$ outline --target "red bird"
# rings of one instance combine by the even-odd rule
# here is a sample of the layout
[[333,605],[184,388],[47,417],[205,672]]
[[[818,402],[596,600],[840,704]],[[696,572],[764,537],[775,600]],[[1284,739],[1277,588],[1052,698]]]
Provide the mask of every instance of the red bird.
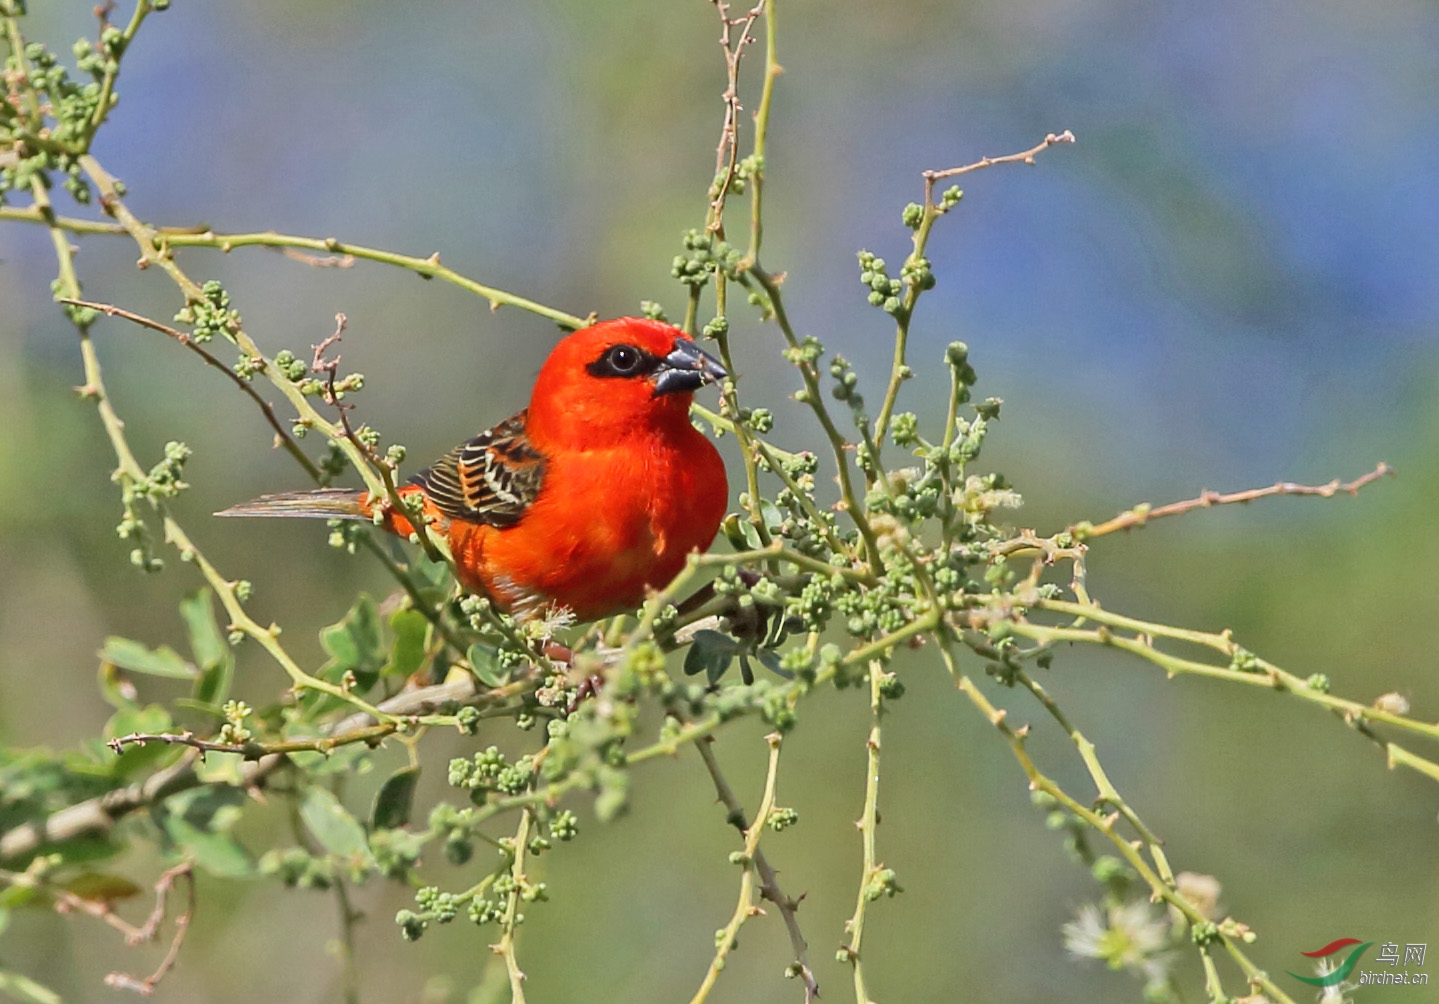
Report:
[[[576,331],[557,343],[539,372],[527,409],[455,448],[400,489],[401,494],[419,493],[436,529],[447,536],[461,583],[519,617],[531,617],[551,606],[568,608],[578,620],[587,621],[638,606],[648,589],[663,586],[681,570],[689,552],[710,547],[727,506],[728,492],[724,465],[712,442],[691,425],[688,412],[696,388],[728,376],[724,368],[672,325],[640,318],[619,318]],[[371,519],[376,500],[361,490],[322,489],[265,496],[217,515]],[[414,530],[405,518],[386,510],[384,526],[407,538]]]

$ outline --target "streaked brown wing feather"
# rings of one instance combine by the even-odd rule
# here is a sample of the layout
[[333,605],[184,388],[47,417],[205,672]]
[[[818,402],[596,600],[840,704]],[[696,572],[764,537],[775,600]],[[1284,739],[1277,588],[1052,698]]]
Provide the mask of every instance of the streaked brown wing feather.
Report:
[[526,411],[518,414],[453,449],[432,466],[410,478],[409,483],[421,486],[440,511],[451,518],[483,522],[502,528],[516,523],[539,493],[544,475],[545,457],[530,445],[525,433]]

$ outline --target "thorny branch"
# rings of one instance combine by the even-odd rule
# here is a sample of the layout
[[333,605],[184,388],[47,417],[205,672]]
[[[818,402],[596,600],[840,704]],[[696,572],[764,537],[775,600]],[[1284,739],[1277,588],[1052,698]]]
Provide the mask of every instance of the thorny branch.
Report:
[[162,873],[156,883],[156,905],[145,925],[138,933],[138,940],[149,940],[154,937],[167,912],[167,898],[177,880],[184,879],[187,893],[186,907],[175,918],[175,933],[166,954],[155,971],[149,977],[139,978],[120,971],[112,972],[105,977],[105,984],[114,989],[131,990],[143,996],[151,996],[159,983],[175,965],[196,909],[196,890],[191,862],[186,861]]
[[1068,530],[1079,540],[1087,540],[1119,531],[1140,527],[1157,518],[1183,514],[1196,509],[1228,504],[1242,504],[1264,498],[1278,496],[1313,496],[1329,498],[1340,492],[1354,496],[1364,487],[1386,476],[1393,476],[1398,472],[1382,461],[1375,469],[1349,482],[1336,478],[1325,484],[1312,486],[1283,481],[1269,486],[1225,494],[1205,489],[1198,497],[1157,507],[1142,504],[1097,525],[1082,522],[1071,525]]
[[[786,895],[778,882],[778,876],[760,848],[756,847],[752,857],[753,864],[759,876],[761,897],[775,905],[785,923],[795,957],[794,970],[804,985],[806,1004],[819,997],[819,986],[808,960],[807,943],[803,937],[796,916],[803,894],[797,899]],[[712,737],[706,737],[698,742],[696,746],[712,779],[719,800],[726,810],[726,820],[744,836],[750,831],[751,825],[740,802],[725,777],[714,754]],[[757,812],[755,819],[756,825],[764,820]]]
[[34,890],[49,896],[57,913],[80,913],[99,919],[124,935],[126,945],[132,947],[155,940],[168,911],[169,896],[178,880],[186,882],[187,902],[175,920],[175,934],[165,956],[151,976],[141,978],[117,971],[105,976],[106,985],[116,989],[127,989],[148,997],[174,966],[196,908],[196,895],[191,861],[186,860],[164,871],[154,883],[155,904],[148,918],[140,925],[132,925],[115,912],[109,899],[84,897],[46,879],[37,860],[27,871],[18,873],[0,869],[0,882],[15,887]]

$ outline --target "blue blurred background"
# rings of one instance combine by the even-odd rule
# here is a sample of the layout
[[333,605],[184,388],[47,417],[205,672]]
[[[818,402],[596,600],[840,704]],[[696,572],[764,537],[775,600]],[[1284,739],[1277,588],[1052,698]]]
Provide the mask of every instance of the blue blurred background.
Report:
[[[878,382],[890,352],[888,317],[866,306],[853,253],[865,247],[898,262],[908,242],[898,210],[921,194],[920,172],[1021,149],[1068,127],[1079,143],[973,177],[929,247],[940,281],[915,318],[911,409],[941,409],[941,351],[953,338],[969,342],[982,393],[1007,402],[984,459],[1025,492],[1019,523],[1041,530],[1220,489],[1357,476],[1386,459],[1401,473],[1352,500],[1285,499],[1192,515],[1094,546],[1089,586],[1111,608],[1237,635],[1245,645],[1299,674],[1329,673],[1338,692],[1364,701],[1396,689],[1434,719],[1439,626],[1439,403],[1439,7],[1418,0],[1023,3],[783,1],[767,192],[766,266],[785,271],[790,316]],[[701,222],[722,108],[716,14],[701,0],[421,5],[262,1],[184,5],[152,18],[126,59],[119,105],[94,152],[131,187],[130,207],[155,224],[279,230],[428,255],[485,282],[582,315],[633,313],[645,297],[682,316],[682,290],[667,274],[682,231]],[[1115,783],[1167,842],[1175,867],[1218,875],[1226,908],[1258,929],[1257,958],[1274,973],[1299,965],[1301,952],[1345,934],[1401,943],[1439,941],[1435,784],[1398,772],[1338,721],[1283,696],[1179,679],[1113,656],[1064,653],[1046,682],[1096,743]],[[1066,958],[1058,929],[1097,889],[1045,829],[1008,751],[926,657],[904,667],[909,693],[887,721],[881,853],[907,891],[872,908],[865,958],[877,1001],[1102,1001],[1139,998],[1137,982]],[[92,409],[70,393],[82,379],[74,336],[48,300],[54,262],[42,230],[0,224],[0,731],[5,743],[65,745],[96,733],[108,713],[94,690],[95,650],[106,633],[176,642],[175,602],[198,583],[183,565],[146,579],[129,568],[107,448]],[[253,248],[181,253],[190,275],[223,280],[261,347],[306,350],[347,313],[344,364],[368,374],[361,415],[423,460],[517,409],[556,332],[550,323],[375,264],[322,270]],[[554,903],[531,910],[520,944],[532,1001],[686,1000],[734,903],[733,842],[697,757],[645,766],[630,814],[544,861]],[[381,570],[327,549],[322,527],[212,523],[207,513],[257,493],[304,483],[246,401],[158,335],[106,321],[96,331],[114,400],[147,464],[175,437],[196,449],[177,514],[224,573],[256,581],[256,617],[281,619],[295,652],[319,659],[314,630],[338,618],[357,589],[388,590]],[[809,893],[800,915],[827,999],[846,999],[849,971],[833,961],[858,878],[866,710],[852,692],[818,696],[788,744],[780,792],[803,822],[767,843],[789,891]],[[320,895],[207,879],[192,941],[157,1000],[337,1000],[333,902]],[[486,934],[459,923],[406,946],[390,922],[404,889],[364,887],[361,966],[370,1000],[463,1000],[491,966]],[[7,933],[7,960],[78,1000],[94,997],[104,971],[146,967],[87,921],[34,915]],[[127,239],[79,240],[86,293],[165,320],[179,304],[163,276],[137,272]],[[795,1001],[782,928],[773,916],[748,927],[712,1001]],[[738,352],[750,401],[775,401],[798,384],[775,356],[776,332],[737,312]],[[61,51],[94,23],[88,1],[32,0],[29,32]],[[762,775],[760,729],[736,727],[718,751],[751,805]],[[1040,727],[1032,746],[1059,778],[1087,791],[1066,740]],[[246,651],[239,690],[259,704],[284,685],[279,669]],[[778,442],[812,446],[817,430],[781,406]],[[1017,721],[1038,719],[1037,707],[999,691]],[[141,878],[157,867],[139,851],[124,866]],[[463,888],[465,876],[437,866],[436,881]],[[747,66],[753,106],[760,51]]]

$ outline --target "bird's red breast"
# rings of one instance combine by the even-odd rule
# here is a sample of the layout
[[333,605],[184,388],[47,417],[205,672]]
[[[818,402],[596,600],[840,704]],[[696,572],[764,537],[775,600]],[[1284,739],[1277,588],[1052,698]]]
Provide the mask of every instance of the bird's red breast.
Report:
[[[567,608],[581,621],[638,606],[648,589],[660,587],[681,570],[690,551],[708,549],[726,510],[728,494],[724,465],[712,442],[691,425],[688,411],[695,389],[726,375],[722,367],[671,325],[644,319],[620,317],[570,334],[555,347],[539,372],[528,409],[463,444],[414,478],[403,490],[425,495],[426,510],[448,537],[461,582],[519,616],[531,616],[550,606]],[[387,514],[387,527],[406,536],[413,530],[403,517]],[[359,513],[370,515],[370,499],[359,498]]]

